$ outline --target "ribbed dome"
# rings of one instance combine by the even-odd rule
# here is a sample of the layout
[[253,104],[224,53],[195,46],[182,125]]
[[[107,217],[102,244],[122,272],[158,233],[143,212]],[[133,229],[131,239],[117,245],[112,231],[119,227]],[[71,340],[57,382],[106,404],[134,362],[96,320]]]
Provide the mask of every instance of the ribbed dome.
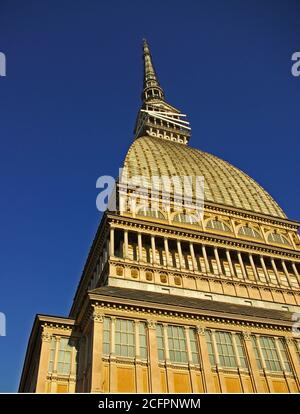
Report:
[[205,201],[212,202],[277,217],[285,218],[286,216],[282,210],[269,194],[255,181],[242,171],[223,160],[211,154],[184,145],[159,138],[146,136],[135,140],[129,149],[125,159],[124,168],[127,172],[129,178],[136,176],[143,176],[147,178],[155,176],[204,176],[205,182]]

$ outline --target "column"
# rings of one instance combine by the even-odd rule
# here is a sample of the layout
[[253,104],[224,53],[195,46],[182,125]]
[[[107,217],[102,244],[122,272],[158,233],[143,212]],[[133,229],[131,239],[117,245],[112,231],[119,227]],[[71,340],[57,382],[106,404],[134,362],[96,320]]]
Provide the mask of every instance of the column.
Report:
[[210,271],[209,261],[208,260],[206,249],[204,245],[202,245],[202,252],[205,264],[206,270],[207,275],[208,273],[212,273]]
[[155,264],[156,264],[156,253],[155,238],[152,234],[151,237],[151,242],[152,258],[152,263]]
[[112,256],[113,258],[115,250],[114,245],[114,228],[110,228],[110,241],[109,246],[110,248],[109,253],[110,251],[110,256]]
[[281,284],[282,286],[281,281],[279,277],[278,271],[276,265],[276,264],[273,258],[271,258],[271,264],[275,274],[275,276],[277,280],[278,285],[281,286]]
[[266,280],[268,284],[270,283],[270,279],[265,263],[263,256],[260,256],[260,260],[265,276]]
[[298,282],[299,287],[300,285],[300,278],[299,274],[297,270],[297,268],[295,264],[296,263],[291,262],[293,263],[291,264],[295,275]]
[[252,377],[253,387],[254,391],[258,393],[263,393],[264,389],[262,384],[260,372],[257,364],[255,354],[252,346],[251,339],[251,334],[248,332],[243,332],[244,343],[246,352],[248,357],[249,368],[251,377]]
[[158,354],[156,334],[156,322],[152,320],[147,320],[148,330],[148,344],[149,348],[150,382],[150,391],[153,393],[161,393],[161,386],[160,371],[158,361]]
[[221,264],[219,256],[217,247],[214,247],[214,253],[217,264],[219,275],[222,275],[223,273]]
[[249,258],[250,262],[254,275],[254,276],[256,280],[256,282],[260,282],[259,276],[257,272],[257,271],[253,258],[252,254],[249,254]]
[[103,315],[98,309],[94,309],[91,326],[92,330],[92,348],[91,381],[91,387],[90,392],[98,393],[104,391],[102,390],[103,380],[103,367],[102,358],[103,336]]
[[203,383],[204,389],[207,393],[211,393],[216,392],[213,375],[211,368],[207,344],[205,336],[205,328],[202,326],[197,326],[197,330],[199,345],[200,358],[201,362],[203,377]]
[[138,260],[141,261],[142,261],[143,257],[142,246],[142,234],[140,233],[139,232],[137,236],[138,240]]
[[192,261],[193,270],[196,271],[198,270],[198,268],[195,255],[193,243],[191,241],[189,244],[190,248],[190,252]]
[[128,259],[128,230],[124,230],[124,259]]
[[281,260],[281,262],[284,272],[286,276],[289,287],[292,288],[290,281],[289,271],[288,273],[288,271],[284,260]]
[[246,272],[242,258],[241,253],[239,252],[237,252],[237,255],[238,259],[241,269],[244,280],[247,280],[247,276]]
[[184,263],[182,254],[181,245],[180,241],[178,239],[177,241],[177,249],[179,257],[180,268],[182,268],[180,269],[184,268]]
[[227,248],[226,251],[226,256],[229,266],[232,277],[235,277],[235,272],[232,262],[229,250]]
[[39,393],[43,393],[47,392],[46,385],[46,380],[48,372],[48,368],[50,349],[50,345],[52,337],[50,334],[51,333],[43,332],[41,337],[42,341],[41,345],[38,371],[36,388],[36,392]]
[[164,245],[166,260],[166,264],[168,268],[169,266],[169,262],[170,264],[169,257],[169,253],[168,240],[165,236],[164,241]]

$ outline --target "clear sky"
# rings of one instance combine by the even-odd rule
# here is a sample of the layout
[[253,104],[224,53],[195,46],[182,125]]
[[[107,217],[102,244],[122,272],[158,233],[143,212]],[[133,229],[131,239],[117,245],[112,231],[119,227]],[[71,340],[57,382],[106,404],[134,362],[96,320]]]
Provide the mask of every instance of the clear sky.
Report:
[[0,0],[0,51],[7,55],[7,77],[0,77],[0,187],[1,191],[0,238],[0,310],[7,316],[7,337],[0,337],[0,391],[16,391],[32,322],[36,313],[67,315],[90,246],[100,217],[95,205],[97,190],[94,183],[101,174],[116,175],[132,139],[132,132],[140,100],[142,77],[141,39],[146,36],[150,44],[157,72],[169,102],[188,114],[192,129],[191,145],[217,155],[242,169],[264,186],[283,208],[289,217],[300,220],[299,164],[299,118],[300,78],[291,76],[291,55],[300,49],[300,2],[288,0],[200,0],[153,0],[149,3],[138,0],[25,0]]

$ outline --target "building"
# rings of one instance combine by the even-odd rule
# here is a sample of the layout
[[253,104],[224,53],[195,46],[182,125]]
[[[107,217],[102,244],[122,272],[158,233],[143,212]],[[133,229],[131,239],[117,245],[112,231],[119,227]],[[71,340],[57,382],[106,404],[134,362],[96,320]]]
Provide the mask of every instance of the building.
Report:
[[[134,140],[125,158],[122,175],[117,184],[117,206],[115,211],[106,211],[97,231],[68,317],[37,315],[31,333],[19,388],[19,392],[156,392],[187,392],[294,393],[300,391],[300,336],[293,332],[295,313],[300,311],[300,241],[298,233],[299,223],[288,219],[280,207],[264,189],[243,172],[223,160],[189,146],[190,127],[183,114],[167,102],[154,69],[148,45],[143,41],[144,77],[142,105],[137,118]],[[192,204],[196,197],[195,186],[191,184],[189,201],[183,205],[179,196],[179,183],[173,185],[174,194],[167,198],[165,189],[153,191],[154,206],[149,201],[149,189],[146,185],[135,190],[133,183],[136,177],[143,177],[146,183],[151,182],[153,176],[176,177],[204,177],[204,207],[201,217],[196,215]]]

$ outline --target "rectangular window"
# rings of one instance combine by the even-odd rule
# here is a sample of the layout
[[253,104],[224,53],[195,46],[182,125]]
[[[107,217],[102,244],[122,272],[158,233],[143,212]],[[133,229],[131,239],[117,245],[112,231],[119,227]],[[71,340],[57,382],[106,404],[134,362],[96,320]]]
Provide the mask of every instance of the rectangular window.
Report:
[[[239,333],[233,334],[235,333],[220,331],[214,331],[206,330],[205,333],[208,350],[209,358],[211,366],[216,366],[217,358],[218,357],[220,366],[227,368],[238,368],[239,366],[242,368],[246,368],[248,367],[246,354],[242,335]],[[214,342],[215,341],[216,348],[215,350]]]
[[232,337],[231,333],[227,332],[224,332],[219,331],[215,332],[216,343],[220,361],[220,365],[224,367],[237,367],[237,363],[235,354],[233,346]]
[[216,366],[216,360],[213,345],[212,338],[212,334],[210,330],[206,330],[205,333],[206,340],[208,349],[209,358],[211,366]]
[[192,328],[189,328],[189,334],[190,344],[191,350],[192,362],[196,364],[199,364],[199,352],[197,339],[196,330]]
[[158,357],[159,361],[164,361],[165,359],[165,353],[163,329],[163,327],[161,324],[157,324],[156,329],[157,342],[158,352]]
[[295,339],[294,344],[298,358],[300,364],[300,341],[298,340],[296,340]]
[[257,340],[256,336],[251,336],[251,341],[255,356],[257,364],[259,369],[262,369],[262,364],[259,351],[258,348]]
[[147,348],[146,323],[144,322],[139,322],[139,335],[140,353],[141,359],[147,359],[148,354],[147,349]]
[[111,322],[110,318],[104,318],[103,327],[103,354],[105,355],[109,355],[110,353],[110,329]]
[[270,337],[262,336],[259,337],[259,342],[262,352],[265,364],[266,364],[266,368],[270,371],[276,371],[274,372],[282,371],[282,368],[280,362],[279,356],[276,348],[275,339]]
[[170,360],[173,362],[179,362],[186,363],[188,360],[186,342],[186,341],[184,329],[185,328],[177,326],[169,325],[167,330],[168,332],[168,340]]
[[284,340],[281,338],[279,338],[278,341],[278,346],[280,351],[281,357],[283,361],[285,370],[288,372],[292,372],[292,370],[289,358]]
[[116,355],[128,357],[135,357],[135,343],[134,326],[134,322],[130,320],[120,319],[116,319],[115,330],[115,347]]
[[235,334],[235,339],[240,362],[242,368],[247,368],[248,364],[247,365],[247,360],[245,350],[244,343],[242,335],[238,333],[239,334]]
[[61,338],[59,344],[58,361],[57,366],[57,370],[58,374],[69,375],[71,371],[71,366],[72,348],[73,348],[69,338]]
[[56,338],[53,336],[52,335],[50,347],[49,361],[49,365],[48,369],[50,373],[52,373],[54,368],[55,351],[56,349]]

